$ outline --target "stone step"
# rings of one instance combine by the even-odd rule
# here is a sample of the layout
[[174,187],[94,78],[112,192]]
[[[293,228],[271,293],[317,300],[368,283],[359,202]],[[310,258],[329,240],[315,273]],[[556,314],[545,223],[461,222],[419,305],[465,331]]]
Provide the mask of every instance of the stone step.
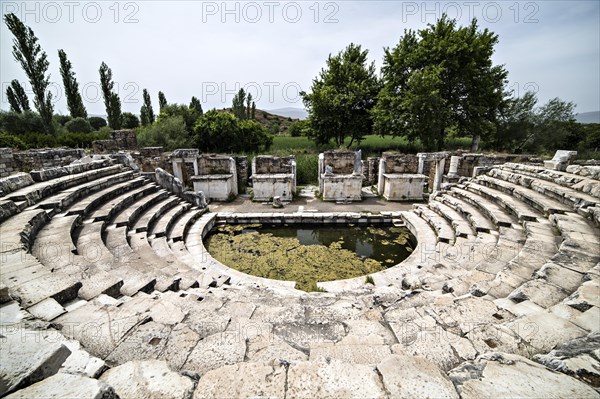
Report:
[[478,183],[503,191],[525,202],[539,211],[545,214],[562,213],[572,211],[572,208],[560,202],[545,195],[520,184],[519,182],[526,183],[521,180],[521,176],[516,177],[512,174],[498,169],[494,169],[486,176],[482,176],[478,179]]
[[23,209],[19,209],[19,208],[15,202],[11,200],[6,200],[2,199],[4,200],[0,200],[0,223],[1,223],[7,219],[20,212]]
[[[20,395],[24,392],[22,389],[45,379],[58,372],[63,362],[67,359],[71,352],[65,345],[56,341],[53,335],[44,332],[24,328],[17,325],[3,330],[2,343],[0,347],[0,375],[2,375],[2,384],[0,384],[0,392],[1,396],[20,390],[18,394],[9,396],[28,398],[41,397],[42,391],[36,391],[38,395]],[[48,393],[43,392],[45,397]]]
[[178,218],[192,206],[188,203],[181,203],[163,214],[159,216],[154,225],[149,232],[158,238],[166,235],[167,231],[173,228],[173,224]]
[[436,199],[432,199],[428,204],[429,208],[436,212],[450,223],[451,223],[454,229],[456,236],[465,238],[476,235],[476,233],[471,226],[468,220],[466,219],[459,213],[452,208],[444,204]]
[[139,187],[147,181],[144,178],[138,177],[113,186],[108,187],[84,198],[78,201],[67,210],[67,215],[78,214],[83,215],[87,215],[94,209],[113,198],[124,193]]
[[118,399],[119,397],[111,386],[97,379],[65,372],[61,372],[28,387],[18,391],[6,397],[10,399],[50,398],[66,398],[95,399],[99,398],[106,399]]
[[68,175],[78,174],[84,172],[104,168],[113,165],[113,161],[110,159],[104,158],[106,159],[92,160],[89,162],[78,162],[70,164],[70,165],[47,168],[31,171],[30,174],[34,181],[39,182],[47,181]]
[[32,254],[38,258],[41,263],[48,267],[59,269],[66,267],[74,262],[74,255],[76,252],[76,247],[73,241],[73,232],[77,227],[81,218],[78,214],[69,216],[53,217],[38,233],[31,250]]
[[184,213],[175,221],[173,226],[171,230],[167,232],[168,238],[174,242],[183,240],[190,226],[195,220],[203,215],[207,210],[205,209],[200,210],[192,206],[188,211]]
[[133,226],[140,215],[155,204],[167,198],[169,195],[167,191],[161,189],[157,192],[140,198],[123,209],[119,213],[114,216],[113,222],[117,227],[126,226],[130,228]]
[[414,211],[425,220],[426,220],[431,227],[433,227],[437,234],[438,240],[445,243],[450,244],[454,244],[455,240],[455,236],[453,227],[442,217],[424,205],[416,204],[418,205],[414,205]]
[[20,249],[24,249],[29,250],[33,244],[35,238],[40,229],[50,220],[50,214],[42,209],[27,209],[9,218],[0,224],[0,235],[2,240],[0,252],[8,252]]
[[[570,205],[575,208],[592,206],[597,203],[600,195],[600,183],[596,181],[591,181],[583,182],[582,186],[587,188],[590,194],[577,189],[574,187],[569,187],[562,185],[557,182],[561,180],[559,176],[554,179],[548,178],[544,179],[540,177],[542,173],[534,175],[526,175],[520,172],[513,173],[513,179],[517,176],[522,176],[519,180],[523,182],[526,186],[566,204]],[[504,168],[505,171],[511,171],[507,168]],[[591,195],[592,191],[595,195]]]
[[145,231],[148,231],[151,226],[155,223],[157,219],[172,208],[179,204],[180,200],[179,198],[170,196],[160,201],[146,210],[139,218],[131,230],[137,233]]
[[79,185],[110,175],[117,174],[126,170],[121,164],[83,172],[76,174],[63,176],[47,181],[35,183],[9,194],[6,198],[15,201],[27,201],[30,206],[37,203],[51,195],[72,187]]
[[133,177],[133,171],[127,171],[102,178],[64,190],[37,203],[36,206],[43,209],[52,209],[56,208],[60,210],[65,209],[83,197],[86,197],[98,191],[132,179]]
[[89,214],[88,219],[94,221],[102,221],[111,219],[122,210],[138,199],[156,192],[158,188],[154,183],[144,182],[144,184],[138,188],[136,188],[132,191],[125,192],[115,197],[110,198],[110,200],[105,202]]
[[522,164],[508,163],[500,166],[500,169],[522,174],[533,178],[543,180],[549,182],[587,194],[600,199],[600,181],[588,177],[561,171],[546,169],[540,166]]
[[450,207],[462,215],[464,215],[476,232],[489,233],[496,230],[495,225],[478,209],[474,206],[448,193],[441,196],[441,202]]
[[515,224],[519,224],[517,220],[494,202],[480,195],[474,193],[465,189],[461,189],[456,187],[451,187],[451,194],[460,198],[476,207],[498,227],[511,227]]
[[17,172],[8,176],[0,178],[0,195],[5,196],[11,193],[31,185],[35,183],[34,182],[30,174],[25,172]]
[[517,217],[521,222],[526,221],[536,221],[545,216],[528,205],[501,191],[496,190],[483,185],[477,184],[476,180],[471,182],[466,183],[467,189],[488,199],[495,201],[498,205],[511,214]]

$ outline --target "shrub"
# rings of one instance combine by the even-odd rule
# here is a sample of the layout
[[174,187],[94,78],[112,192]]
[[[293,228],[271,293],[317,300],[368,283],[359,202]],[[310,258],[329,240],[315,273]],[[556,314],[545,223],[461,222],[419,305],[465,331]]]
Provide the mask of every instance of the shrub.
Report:
[[248,120],[240,121],[232,114],[228,112],[220,112],[215,110],[211,110],[206,113],[199,119],[194,128],[198,148],[203,151],[226,152],[236,153],[243,152],[249,153],[269,149],[273,142],[273,139],[261,124],[253,120]]
[[297,183],[298,185],[317,184],[318,180],[318,154],[301,154],[296,156],[296,163]]
[[87,119],[81,117],[77,117],[67,122],[65,125],[66,130],[71,133],[89,133],[93,131],[93,128],[90,123]]
[[0,112],[0,130],[10,134],[20,136],[27,133],[39,133],[43,134],[45,132],[44,125],[40,116],[34,112],[28,111],[23,113],[9,112]]
[[65,124],[71,120],[72,120],[71,116],[67,115],[61,115],[57,114],[53,116],[53,118],[60,126],[64,126]]
[[94,130],[99,130],[103,127],[107,126],[107,122],[104,118],[100,117],[94,117],[89,117],[88,120],[90,124]]
[[30,132],[32,133],[27,133],[20,136],[23,142],[30,148],[50,148],[58,146],[56,136],[44,133]]
[[132,113],[128,112],[123,112],[121,115],[121,127],[125,129],[132,129],[136,128],[140,126],[140,122],[137,116]]
[[104,140],[110,138],[110,134],[104,133],[76,133],[66,132],[58,135],[57,140],[57,144],[60,146],[64,146],[72,148],[87,148],[92,147],[93,141],[98,140]]
[[19,138],[3,132],[0,132],[0,148],[9,148],[18,149],[22,150],[27,148],[27,145]]
[[137,133],[137,138],[138,144],[142,147],[151,147],[160,146],[167,150],[173,150],[179,148],[189,148],[193,146],[193,141],[187,132],[184,120],[181,116],[173,116],[161,118],[154,123],[144,127],[138,128]]

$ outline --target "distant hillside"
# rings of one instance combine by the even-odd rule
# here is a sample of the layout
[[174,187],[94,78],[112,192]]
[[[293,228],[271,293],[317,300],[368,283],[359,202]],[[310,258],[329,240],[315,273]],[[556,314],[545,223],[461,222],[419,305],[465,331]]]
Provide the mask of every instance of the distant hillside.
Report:
[[583,124],[596,123],[600,123],[600,111],[596,111],[592,112],[588,112],[577,114],[575,117],[577,121],[578,122]]
[[[271,131],[273,125],[279,125],[279,134],[286,133],[288,128],[294,122],[296,122],[300,119],[278,115],[262,110],[256,108],[255,120]],[[218,111],[223,111],[232,112],[231,108],[225,108]]]
[[308,114],[306,110],[302,108],[287,107],[283,108],[268,110],[269,113],[277,115],[286,117],[290,117],[294,119],[298,119],[303,120],[307,118]]

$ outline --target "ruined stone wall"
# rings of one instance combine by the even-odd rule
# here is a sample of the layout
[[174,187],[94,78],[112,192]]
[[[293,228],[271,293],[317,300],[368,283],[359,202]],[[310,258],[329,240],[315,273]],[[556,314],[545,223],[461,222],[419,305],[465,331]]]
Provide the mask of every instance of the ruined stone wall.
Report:
[[292,167],[291,163],[296,159],[292,156],[284,157],[271,156],[267,155],[260,155],[255,157],[256,174],[269,174],[292,173]]
[[83,149],[72,149],[56,148],[54,149],[38,149],[21,152],[13,153],[13,169],[20,171],[29,172],[32,170],[45,169],[69,165],[72,162],[81,158],[85,155]]
[[385,169],[384,173],[397,174],[405,173],[414,174],[418,173],[418,159],[417,155],[413,154],[408,154],[388,153],[386,152],[382,154],[385,161]]
[[199,175],[224,174],[230,174],[230,163],[229,156],[209,155],[202,155],[198,157],[198,165]]
[[460,176],[471,177],[473,173],[473,169],[476,167],[490,167],[503,164],[508,162],[527,163],[533,162],[534,163],[540,163],[542,159],[538,159],[529,155],[515,154],[490,155],[466,153],[459,154],[463,157],[459,163],[458,174]]
[[355,156],[355,152],[351,151],[325,151],[324,154],[324,165],[328,165],[332,166],[334,174],[339,175],[343,175],[352,174],[354,171]]
[[377,184],[378,180],[378,171],[380,159],[379,157],[368,157],[364,165],[364,172],[365,178],[364,185],[372,185]]
[[137,151],[131,153],[132,156],[142,172],[149,172],[153,173],[157,168],[161,168],[169,173],[173,174],[172,165],[169,158],[170,154],[169,152],[163,152],[163,147],[145,147]]
[[137,149],[137,142],[135,130],[130,129],[126,130],[110,131],[111,139],[105,140],[97,140],[92,143],[94,153],[109,153],[121,150],[132,150]]
[[13,156],[12,149],[8,148],[0,148],[0,178],[8,176],[17,170],[15,168],[14,160]]
[[248,164],[248,160],[247,156],[233,156],[236,164],[236,168],[238,187],[238,193],[246,193],[246,187],[248,186],[248,182],[250,174],[250,169]]

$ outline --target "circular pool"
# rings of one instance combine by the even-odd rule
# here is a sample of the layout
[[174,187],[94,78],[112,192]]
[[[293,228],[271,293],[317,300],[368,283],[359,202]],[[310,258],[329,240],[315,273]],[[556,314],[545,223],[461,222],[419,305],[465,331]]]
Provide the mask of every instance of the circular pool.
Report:
[[276,280],[295,281],[297,289],[308,291],[318,291],[316,283],[320,281],[332,281],[364,276],[366,284],[371,281],[368,276],[398,264],[408,257],[416,246],[416,239],[407,228],[390,225],[333,225],[295,223],[280,225],[258,224],[219,225],[214,227],[204,239],[205,246],[213,258],[229,267],[250,275]]

